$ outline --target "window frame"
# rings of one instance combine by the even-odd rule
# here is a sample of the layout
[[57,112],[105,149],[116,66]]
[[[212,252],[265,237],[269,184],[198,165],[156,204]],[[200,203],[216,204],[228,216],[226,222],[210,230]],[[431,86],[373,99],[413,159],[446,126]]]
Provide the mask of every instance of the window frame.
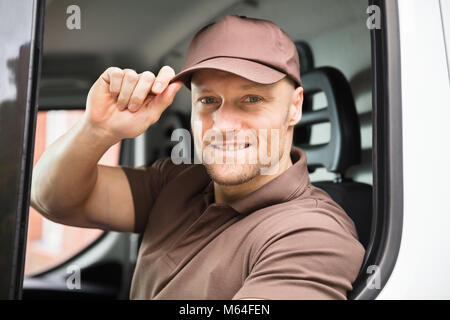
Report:
[[[401,75],[398,4],[394,1],[369,0],[369,5],[377,5],[380,9],[381,29],[371,29],[373,91],[372,91],[373,113],[372,126],[373,134],[372,139],[373,147],[372,152],[373,174],[373,210],[372,231],[365,258],[359,275],[354,284],[354,289],[349,295],[349,299],[364,300],[375,299],[386,284],[394,268],[400,248],[403,224],[403,184],[402,119]],[[373,276],[379,280],[380,288],[371,288],[374,284]],[[370,266],[376,266],[375,272],[371,271]]]

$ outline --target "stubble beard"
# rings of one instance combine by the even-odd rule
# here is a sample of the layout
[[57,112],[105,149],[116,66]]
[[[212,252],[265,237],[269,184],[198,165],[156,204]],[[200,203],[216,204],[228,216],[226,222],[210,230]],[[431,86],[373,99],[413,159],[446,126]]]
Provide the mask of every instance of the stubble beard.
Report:
[[216,183],[220,185],[229,186],[233,186],[242,184],[247,182],[260,175],[261,167],[259,164],[204,164],[208,174],[212,180]]

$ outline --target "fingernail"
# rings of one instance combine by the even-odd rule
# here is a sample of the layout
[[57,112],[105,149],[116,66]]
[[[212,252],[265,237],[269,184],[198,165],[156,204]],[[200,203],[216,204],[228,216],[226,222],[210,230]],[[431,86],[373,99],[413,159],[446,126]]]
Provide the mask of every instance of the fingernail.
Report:
[[133,103],[129,105],[128,108],[130,111],[135,111],[137,106],[137,105]]
[[154,91],[160,91],[161,87],[161,83],[160,82],[156,82],[153,86]]
[[118,107],[120,111],[123,111],[125,109],[125,105],[121,104],[118,104]]

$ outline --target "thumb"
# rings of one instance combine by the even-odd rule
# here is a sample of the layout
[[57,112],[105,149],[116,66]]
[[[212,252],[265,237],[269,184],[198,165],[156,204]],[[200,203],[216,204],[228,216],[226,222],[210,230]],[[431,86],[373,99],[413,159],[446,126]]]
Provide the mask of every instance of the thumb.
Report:
[[170,101],[170,103],[172,103],[175,95],[180,90],[183,85],[183,82],[179,81],[175,81],[175,82],[169,84],[167,90],[167,97]]
[[174,81],[176,82],[171,83],[166,87],[165,91],[158,95],[154,97],[153,101],[150,103],[154,105],[152,108],[153,109],[161,114],[167,107],[171,105],[176,94],[179,91],[183,84],[181,81]]

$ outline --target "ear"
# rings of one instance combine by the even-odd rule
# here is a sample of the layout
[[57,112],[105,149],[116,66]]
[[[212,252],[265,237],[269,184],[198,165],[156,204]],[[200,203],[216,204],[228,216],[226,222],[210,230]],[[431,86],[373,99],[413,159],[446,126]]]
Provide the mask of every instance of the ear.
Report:
[[289,108],[288,119],[288,125],[291,126],[295,126],[301,119],[302,114],[303,94],[303,88],[300,86],[293,91],[291,101]]

